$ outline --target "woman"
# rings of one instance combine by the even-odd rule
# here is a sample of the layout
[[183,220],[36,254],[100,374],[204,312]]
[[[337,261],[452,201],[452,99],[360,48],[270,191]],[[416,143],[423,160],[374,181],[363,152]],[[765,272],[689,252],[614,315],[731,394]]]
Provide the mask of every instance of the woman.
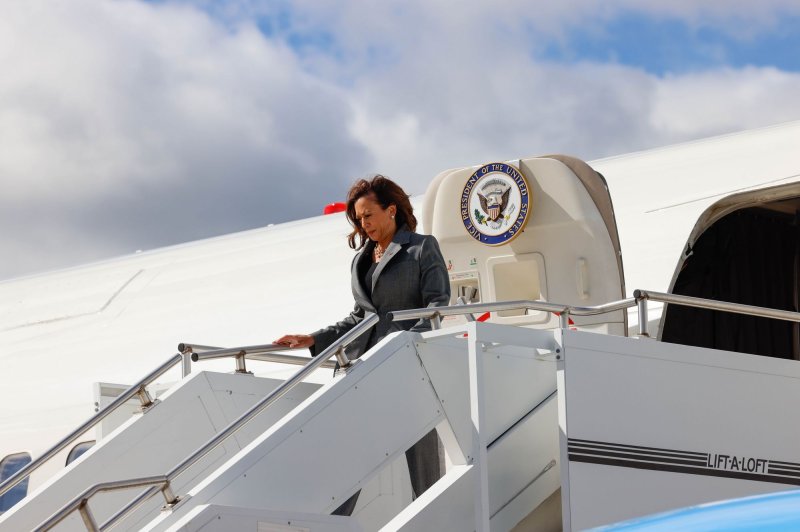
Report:
[[[434,236],[415,234],[417,223],[408,196],[400,186],[384,176],[377,175],[370,180],[359,180],[348,192],[346,215],[353,229],[348,238],[349,247],[359,250],[351,264],[351,285],[355,303],[355,309],[340,322],[307,335],[285,335],[273,343],[291,347],[309,347],[313,356],[321,352],[362,320],[367,312],[377,314],[380,320],[373,328],[351,343],[347,350],[349,359],[356,359],[389,333],[402,330],[421,331],[431,330],[429,320],[393,322],[388,319],[388,313],[397,310],[448,305],[450,297],[449,280],[445,263]],[[434,429],[406,452],[414,495],[419,496],[441,476],[437,435]],[[358,497],[359,491],[333,513],[341,515],[351,515]]]

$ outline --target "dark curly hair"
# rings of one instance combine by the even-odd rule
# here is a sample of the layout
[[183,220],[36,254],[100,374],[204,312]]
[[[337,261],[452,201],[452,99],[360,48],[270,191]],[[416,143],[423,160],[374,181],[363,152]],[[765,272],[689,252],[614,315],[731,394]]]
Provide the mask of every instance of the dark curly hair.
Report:
[[[385,176],[378,174],[368,180],[362,179],[356,182],[350,189],[347,196],[346,216],[353,228],[348,237],[348,244],[352,249],[362,249],[368,240],[368,235],[362,228],[356,217],[355,204],[359,198],[369,195],[384,209],[392,205],[396,206],[395,222],[399,228],[406,224],[410,231],[415,231],[417,223],[409,197],[401,187]],[[356,236],[359,240],[356,245]]]

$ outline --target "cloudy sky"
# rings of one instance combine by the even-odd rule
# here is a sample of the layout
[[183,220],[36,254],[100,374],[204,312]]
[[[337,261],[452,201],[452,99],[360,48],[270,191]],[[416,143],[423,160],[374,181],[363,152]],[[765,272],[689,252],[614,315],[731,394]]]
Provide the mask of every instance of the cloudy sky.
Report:
[[324,204],[341,198],[352,180],[377,172],[386,173],[417,195],[441,169],[560,151],[587,160],[701,137],[800,119],[800,5],[797,0],[621,0],[613,2],[591,0],[475,2],[436,0],[373,1],[323,0],[2,0],[0,12],[0,280],[318,214]]

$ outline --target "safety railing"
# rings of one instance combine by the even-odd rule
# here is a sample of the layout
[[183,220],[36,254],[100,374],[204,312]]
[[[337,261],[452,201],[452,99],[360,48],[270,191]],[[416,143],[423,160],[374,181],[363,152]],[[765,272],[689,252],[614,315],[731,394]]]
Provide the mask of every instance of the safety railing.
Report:
[[43,465],[53,457],[73,443],[83,434],[95,426],[129,400],[135,396],[139,398],[142,408],[146,409],[153,404],[153,400],[146,388],[150,384],[184,359],[183,355],[175,354],[146,376],[123,392],[108,405],[102,409],[41,455],[11,476],[0,485],[0,495],[4,494]]
[[[182,354],[189,354],[193,362],[224,358],[234,358],[236,362],[236,373],[248,373],[245,360],[249,359],[268,362],[297,365],[305,365],[308,361],[308,357],[276,353],[280,351],[285,351],[289,349],[285,346],[276,344],[268,344],[230,348],[224,348],[194,344],[182,343],[177,347]],[[319,367],[326,368],[334,368],[335,364],[327,360]]]
[[586,316],[603,314],[638,306],[638,318],[639,336],[649,337],[648,312],[647,302],[651,301],[741,314],[796,322],[800,322],[800,313],[791,311],[772,309],[742,304],[636,289],[633,297],[595,306],[575,306],[532,300],[466,304],[447,307],[430,307],[389,312],[389,318],[394,321],[430,319],[433,327],[437,329],[441,327],[441,318],[448,316],[469,315],[476,313],[494,312],[512,310],[526,310],[543,311],[558,315],[561,328],[568,328],[570,316]]
[[[170,482],[215,448],[264,409],[287,393],[311,372],[325,365],[331,356],[336,356],[340,366],[347,367],[350,363],[344,352],[344,347],[374,325],[378,318],[371,315],[318,356],[305,364],[300,370],[166,474],[161,476],[124,480],[97,484],[89,488],[40,525],[37,530],[48,530],[60,522],[75,510],[79,511],[88,530],[104,530],[114,525],[160,491],[169,506],[180,500],[171,490]],[[454,306],[413,309],[390,312],[388,317],[395,321],[430,319],[434,328],[441,328],[441,317],[522,309],[547,312],[558,315],[562,329],[569,327],[569,317],[598,315],[638,306],[639,336],[649,337],[647,301],[651,301],[796,322],[800,322],[800,313],[679,295],[635,289],[633,297],[595,306],[576,306],[532,300],[466,304]],[[177,355],[166,363],[173,365],[189,354],[194,361],[215,358],[234,357],[237,361],[237,371],[246,373],[245,358],[282,362],[296,363],[307,358],[271,353],[280,349],[272,344],[239,348],[216,348],[208,346],[181,344],[182,355]],[[143,486],[149,487],[100,526],[96,524],[88,507],[89,500],[94,494],[104,491],[135,488]],[[138,393],[135,385],[123,394],[129,398]],[[8,480],[3,487],[20,474],[26,475],[22,471]]]
[[568,327],[569,315],[597,315],[628,308],[636,305],[636,298],[629,298],[601,305],[589,307],[580,307],[534,300],[521,300],[501,302],[464,304],[447,307],[430,307],[389,312],[389,318],[394,321],[400,321],[424,319],[430,319],[434,329],[441,328],[441,318],[449,316],[468,315],[475,313],[496,312],[514,310],[528,310],[543,311],[559,315],[561,327]]
[[[341,368],[352,365],[344,352],[344,348],[378,322],[378,315],[371,314],[317,356],[311,359],[298,371],[164,475],[100,483],[93,485],[61,508],[36,528],[37,532],[49,530],[65,519],[73,512],[77,510],[80,514],[87,529],[93,532],[109,529],[147,501],[157,493],[161,492],[168,506],[173,506],[181,500],[172,490],[171,485],[175,478],[216,448],[266,408],[278,400],[290,391],[306,377],[325,363],[331,356],[335,356]],[[149,487],[99,526],[95,520],[88,505],[91,497],[100,492],[137,488],[144,486]],[[234,352],[241,347],[216,351],[229,351],[226,355],[216,356],[234,356]]]
[[[640,333],[642,323],[647,327],[647,310],[646,301],[655,301],[670,304],[721,311],[758,317],[769,318],[800,323],[800,313],[791,311],[781,310],[700,298],[643,290],[634,290],[634,297],[639,303],[639,309]],[[644,311],[644,319],[641,318]]]
[[[191,370],[191,361],[231,357],[236,358],[236,372],[246,373],[245,358],[269,362],[298,365],[304,365],[309,361],[308,357],[280,354],[275,351],[285,351],[290,348],[273,344],[232,348],[224,348],[182,343],[178,347],[179,353],[171,357],[139,381],[124,391],[110,403],[38,457],[0,484],[0,496],[9,491],[52,458],[75,442],[83,434],[97,425],[133,397],[139,397],[143,411],[153,405],[153,399],[147,390],[148,386],[180,362],[182,363],[182,377],[187,376]],[[321,365],[322,368],[334,368],[334,363],[326,362]]]

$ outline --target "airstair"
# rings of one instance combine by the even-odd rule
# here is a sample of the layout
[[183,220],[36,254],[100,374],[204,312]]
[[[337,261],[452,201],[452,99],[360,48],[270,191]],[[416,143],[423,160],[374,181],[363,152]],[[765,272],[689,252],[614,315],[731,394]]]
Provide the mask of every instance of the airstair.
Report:
[[[578,456],[584,443],[568,437],[563,391],[565,342],[569,340],[599,361],[605,352],[617,356],[659,344],[647,339],[647,299],[711,307],[800,321],[797,314],[669,295],[639,292],[632,298],[595,307],[572,307],[538,301],[490,303],[396,312],[393,319],[433,318],[434,324],[443,316],[515,308],[532,309],[560,314],[562,328],[543,330],[470,321],[421,334],[406,332],[388,336],[357,361],[348,361],[342,348],[373,325],[377,318],[372,315],[284,382],[248,375],[244,363],[248,348],[206,350],[194,358],[236,357],[238,371],[232,374],[203,371],[192,373],[154,402],[145,387],[170,367],[185,361],[189,350],[168,360],[95,417],[101,417],[131,397],[139,396],[145,412],[135,416],[0,518],[0,531],[35,530],[257,530],[262,531],[465,530],[559,529],[562,525],[559,488],[570,484],[563,465],[567,450]],[[443,478],[413,501],[403,452],[436,427],[449,465]],[[640,338],[617,338],[569,330],[569,315],[593,315],[639,306]],[[303,379],[335,356],[342,368],[327,385],[304,383]],[[357,491],[362,491],[353,517],[335,516],[330,513]],[[3,492],[31,471],[27,468],[0,486]],[[581,375],[579,351],[575,349],[574,375]],[[607,350],[595,356],[590,352],[598,341]],[[565,528],[569,528],[570,508],[566,508]],[[586,414],[574,414],[573,427]],[[576,508],[580,504],[579,493],[571,499]]]
[[[422,334],[404,333],[389,337],[356,362],[341,360],[342,346],[373,324],[369,319],[340,342],[302,368],[291,380],[281,383],[243,373],[226,374],[204,371],[193,373],[158,399],[2,517],[0,530],[46,530],[123,529],[177,530],[210,520],[229,531],[226,519],[249,517],[253,523],[315,523],[308,529],[343,530],[462,528],[453,519],[463,519],[465,528],[474,527],[473,498],[486,499],[481,518],[508,530],[559,488],[554,332],[472,323]],[[413,502],[403,453],[432,428],[437,428],[450,465],[446,474],[433,488]],[[345,368],[327,385],[301,383],[302,379],[336,352]],[[363,491],[353,518],[328,515],[359,488]],[[470,396],[486,394],[477,410]],[[482,493],[471,493],[481,478]],[[164,365],[181,362],[178,355]]]

